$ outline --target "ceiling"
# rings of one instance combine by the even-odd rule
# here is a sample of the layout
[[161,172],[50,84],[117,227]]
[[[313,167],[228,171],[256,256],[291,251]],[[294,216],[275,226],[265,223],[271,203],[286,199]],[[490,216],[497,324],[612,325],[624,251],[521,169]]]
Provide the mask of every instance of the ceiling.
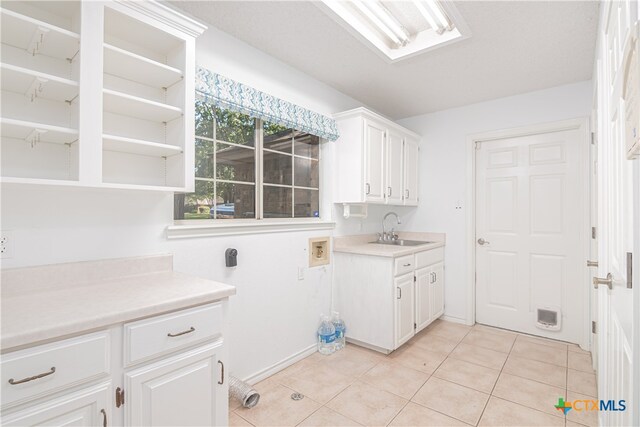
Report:
[[556,1],[455,1],[455,5],[472,33],[470,38],[393,64],[389,63],[361,42],[310,1],[175,1],[174,5],[346,94],[368,106],[394,119],[402,118],[590,79],[592,74],[597,31],[599,3],[594,1]]

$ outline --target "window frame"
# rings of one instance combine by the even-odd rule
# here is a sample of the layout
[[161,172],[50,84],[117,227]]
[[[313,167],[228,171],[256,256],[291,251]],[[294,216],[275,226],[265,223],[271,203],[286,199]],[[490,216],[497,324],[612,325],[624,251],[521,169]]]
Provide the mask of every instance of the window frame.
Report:
[[[255,177],[254,183],[221,179],[217,179],[215,169],[216,163],[217,125],[214,120],[213,138],[194,135],[193,142],[198,138],[213,143],[213,160],[214,172],[212,178],[203,178],[194,176],[194,181],[199,180],[214,183],[214,191],[218,190],[215,184],[219,181],[228,183],[244,185],[254,185],[255,210],[255,218],[239,218],[221,219],[217,218],[199,219],[173,219],[173,226],[168,227],[168,237],[190,237],[194,230],[203,229],[206,233],[196,233],[209,235],[220,234],[246,234],[244,233],[221,233],[211,231],[220,228],[228,228],[240,230],[246,227],[259,227],[267,230],[260,232],[277,231],[289,231],[288,227],[298,225],[306,229],[325,229],[334,227],[335,223],[324,219],[330,209],[329,205],[323,202],[324,171],[323,152],[323,143],[327,141],[319,136],[319,142],[317,159],[295,154],[294,135],[291,140],[291,154],[271,149],[264,149],[264,120],[247,115],[254,121],[254,143],[253,148],[225,141],[219,141],[225,144],[233,146],[240,146],[245,149],[254,151],[255,159],[254,173]],[[291,217],[283,218],[264,218],[264,210],[263,189],[265,185],[269,187],[290,188],[292,193],[291,208]],[[291,160],[291,170],[292,178],[291,185],[287,185],[264,183],[264,151],[288,156]],[[295,157],[318,162],[318,188],[299,186],[295,186]],[[318,191],[318,217],[295,217],[295,189]],[[304,132],[296,129],[289,128],[294,132]],[[320,226],[316,228],[308,228],[314,224]],[[222,108],[210,104],[214,108]],[[274,230],[269,230],[271,224]],[[187,235],[183,232],[188,230]]]

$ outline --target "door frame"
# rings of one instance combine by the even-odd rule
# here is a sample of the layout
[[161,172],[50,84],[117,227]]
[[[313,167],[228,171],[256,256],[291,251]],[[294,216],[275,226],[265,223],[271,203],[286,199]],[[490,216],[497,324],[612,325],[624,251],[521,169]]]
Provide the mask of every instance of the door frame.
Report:
[[[580,196],[583,214],[580,219],[582,232],[580,239],[580,249],[585,263],[590,254],[590,207],[589,152],[591,143],[590,138],[591,131],[589,117],[578,118],[517,127],[468,135],[465,148],[467,159],[467,186],[466,203],[467,207],[466,220],[467,286],[466,285],[467,303],[466,322],[469,326],[474,324],[476,319],[476,228],[476,162],[475,149],[476,143],[508,138],[512,138],[568,130],[579,130],[582,135],[579,150],[579,161],[578,170],[583,183]],[[589,350],[590,346],[591,321],[589,277],[589,270],[585,264],[581,276],[581,295],[577,296],[582,302],[584,308],[583,315],[583,331],[580,337],[579,344],[582,348]]]

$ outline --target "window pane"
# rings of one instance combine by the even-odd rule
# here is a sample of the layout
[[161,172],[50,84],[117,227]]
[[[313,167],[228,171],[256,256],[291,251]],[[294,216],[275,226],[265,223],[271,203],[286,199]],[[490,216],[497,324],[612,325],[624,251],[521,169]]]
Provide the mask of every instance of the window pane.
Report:
[[236,181],[251,182],[255,182],[255,150],[251,149],[227,144],[216,143],[216,178],[220,179]]
[[318,158],[320,138],[316,136],[306,133],[296,131],[294,135],[294,154],[311,158],[316,159]]
[[319,178],[318,161],[295,157],[294,159],[295,165],[295,186],[319,188]]
[[203,178],[213,178],[213,143],[210,141],[203,140],[196,138],[195,141],[195,176]]
[[292,188],[263,186],[263,210],[264,218],[291,218],[292,198]]
[[201,101],[196,101],[195,108],[195,135],[200,136],[211,138],[215,137],[214,136],[214,108],[212,105],[205,103]]
[[313,190],[295,189],[295,217],[319,217],[319,191]]
[[210,181],[195,180],[195,192],[186,194],[175,194],[174,199],[174,219],[178,220],[185,219],[206,219],[213,218],[213,215],[210,215],[210,210],[213,205],[214,197],[214,183]]
[[255,119],[243,114],[234,112],[228,110],[216,108],[216,140],[243,145],[254,146],[255,142]]
[[237,218],[246,219],[255,218],[255,186],[251,185],[227,183],[225,182],[216,182],[217,194],[215,207],[212,209],[211,214],[216,213],[216,219],[230,219]]
[[263,125],[263,148],[289,153],[291,153],[292,145],[293,131],[283,126],[266,122]]
[[280,154],[266,151],[263,152],[264,170],[263,174],[265,183],[285,185],[292,185],[292,157],[289,155]]

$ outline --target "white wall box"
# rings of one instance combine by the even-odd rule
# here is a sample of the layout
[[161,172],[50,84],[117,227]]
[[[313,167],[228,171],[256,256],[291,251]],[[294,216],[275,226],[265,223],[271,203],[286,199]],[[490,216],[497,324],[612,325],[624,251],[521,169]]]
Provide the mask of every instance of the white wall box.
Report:
[[112,0],[95,2],[44,1],[40,2],[17,1],[2,3],[2,83],[2,182],[58,184],[185,191],[193,191],[193,153],[195,40],[207,27],[156,1],[134,2]]
[[365,255],[342,252],[334,252],[334,307],[341,315],[349,326],[347,332],[348,340],[388,354],[402,345],[444,313],[444,246],[409,255],[395,258]]
[[358,108],[334,115],[340,132],[340,137],[336,144],[336,175],[335,202],[344,204],[361,203],[416,206],[418,202],[418,144],[420,136],[379,115],[362,108]]
[[2,375],[2,394],[0,420],[1,425],[123,425],[127,426],[186,425],[228,425],[228,388],[224,365],[227,359],[227,349],[224,343],[225,331],[224,316],[227,304],[225,300],[114,326],[109,329],[6,353],[0,356],[0,367]]

